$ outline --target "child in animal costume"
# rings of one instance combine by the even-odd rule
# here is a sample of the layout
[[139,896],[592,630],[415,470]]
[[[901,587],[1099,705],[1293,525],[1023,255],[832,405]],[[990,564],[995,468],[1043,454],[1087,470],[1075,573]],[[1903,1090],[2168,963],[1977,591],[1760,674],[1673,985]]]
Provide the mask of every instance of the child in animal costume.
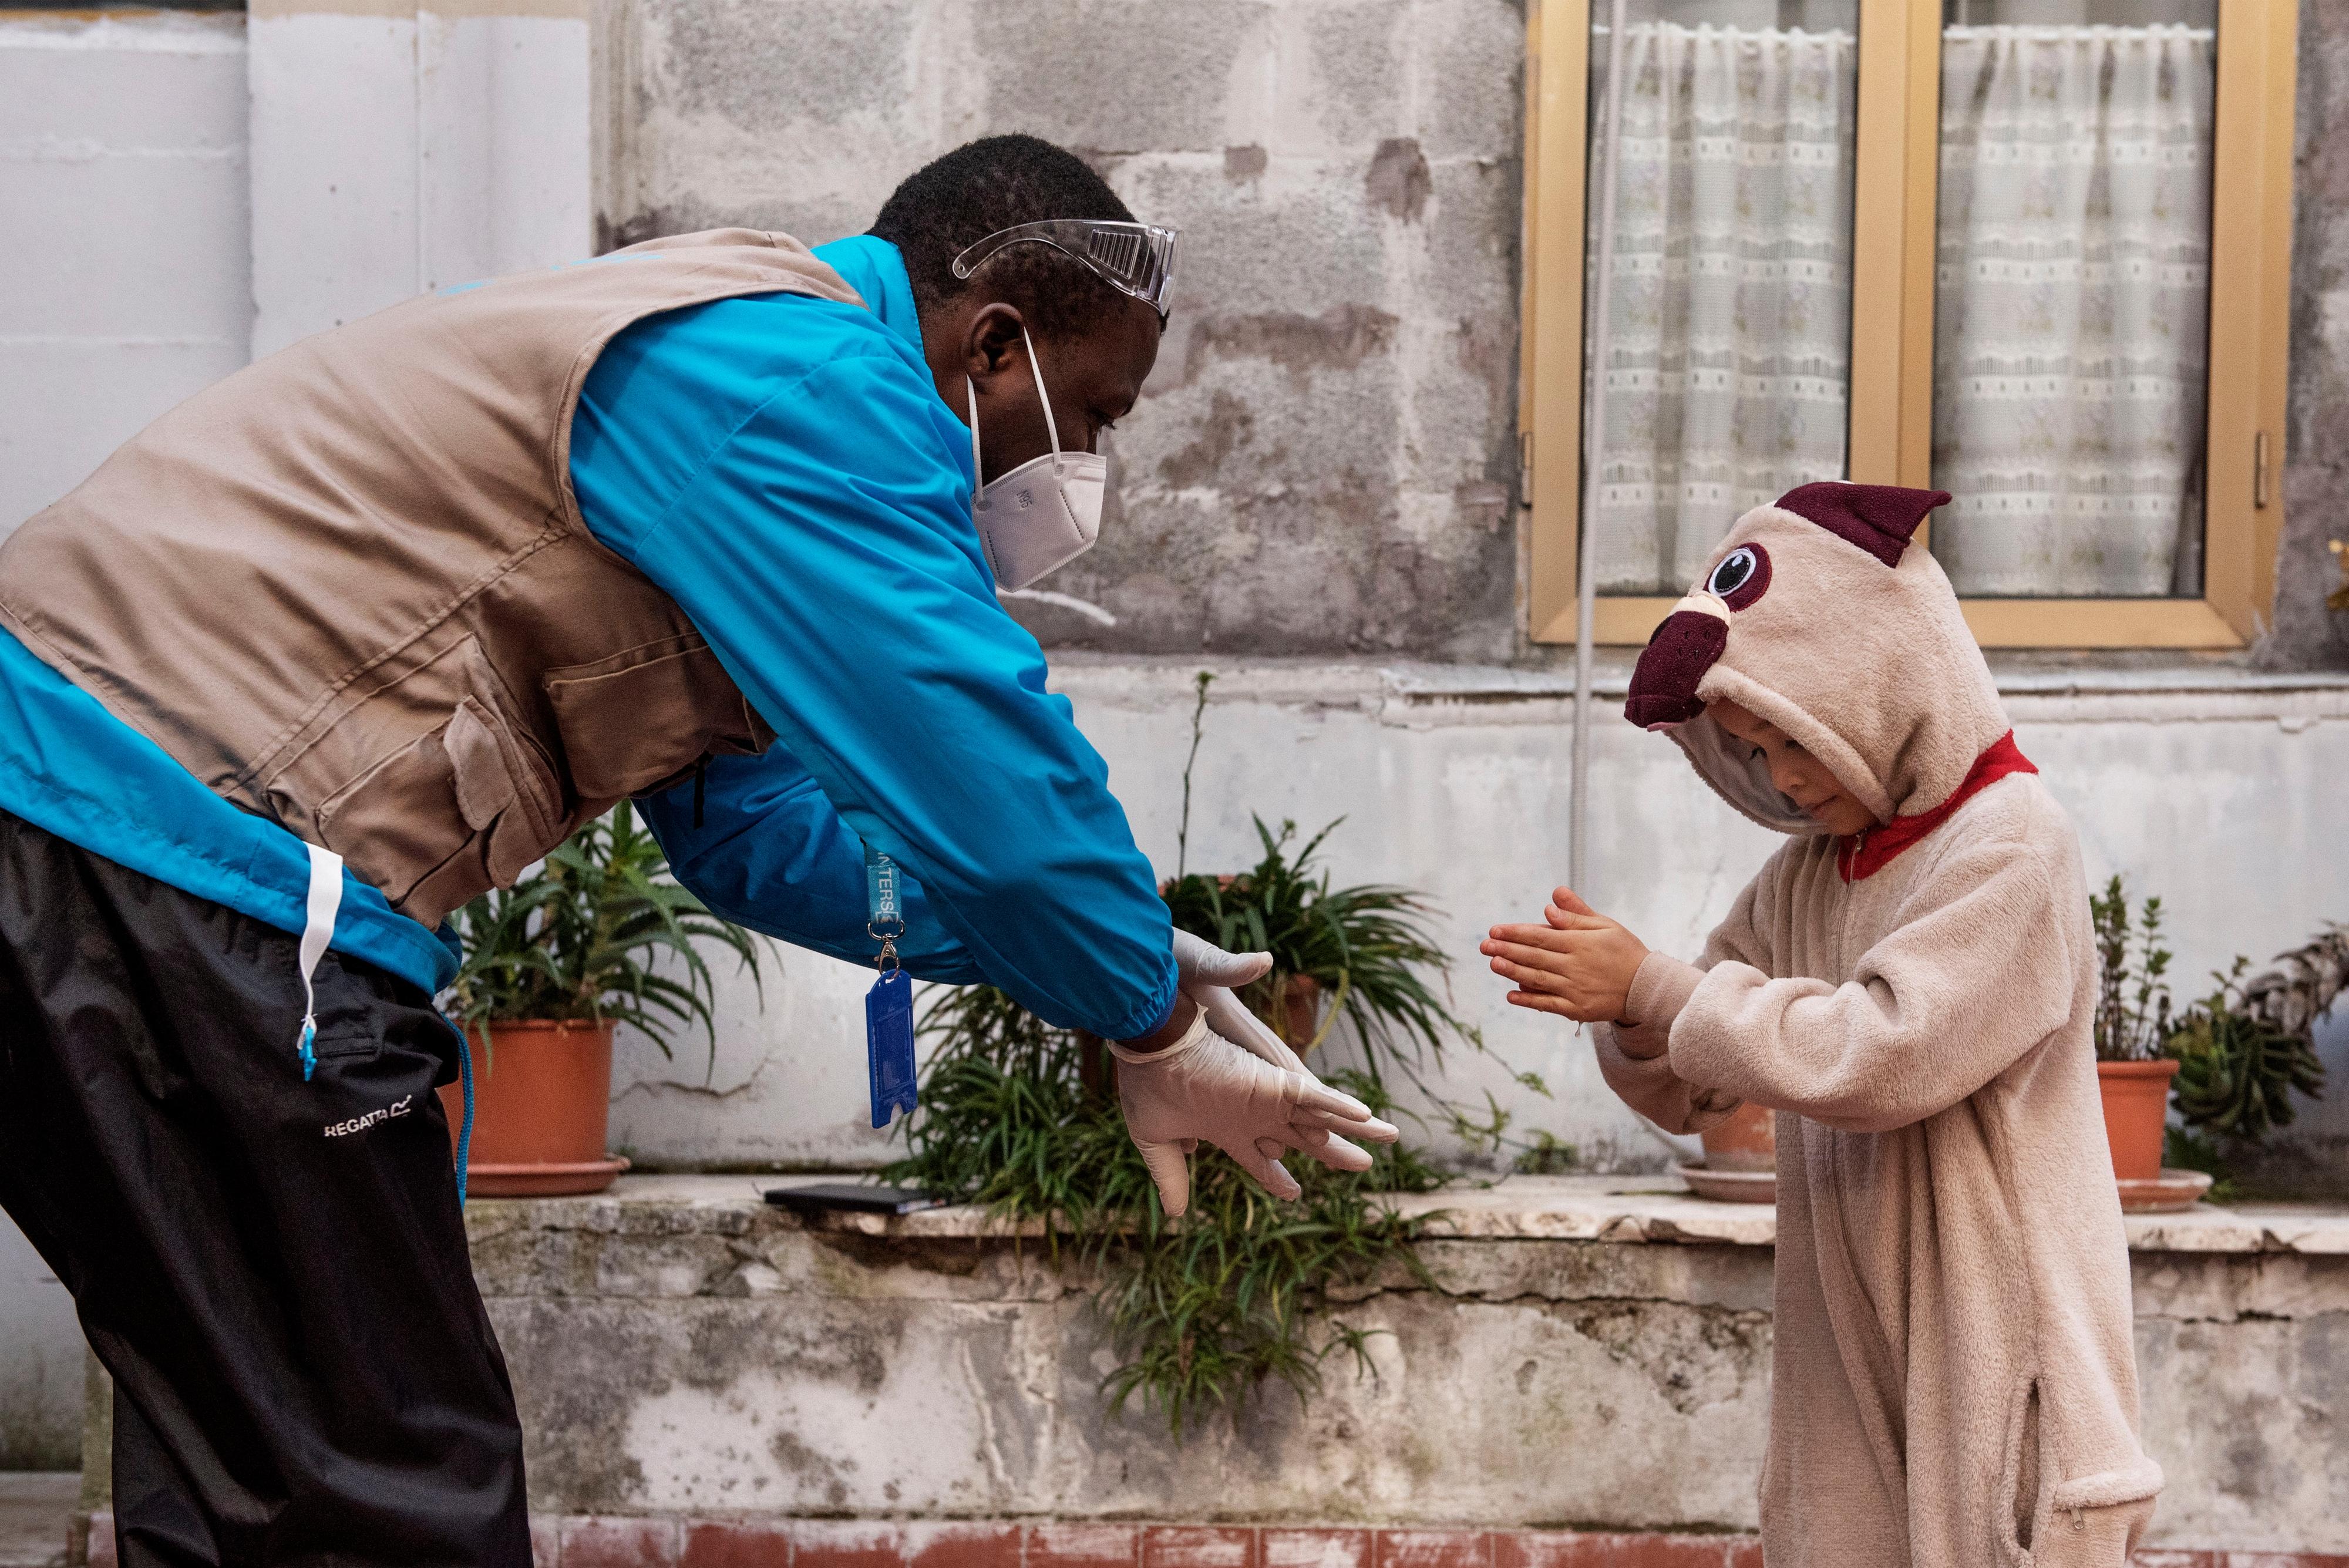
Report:
[[1778,1214],[1771,1434],[1759,1490],[1764,1556],[1775,1568],[2121,1568],[2150,1515],[2162,1474],[2138,1446],[2128,1257],[2101,1116],[2090,1028],[2098,972],[2075,829],[2022,754],[1949,582],[1913,531],[1946,493],[1816,483],[1744,515],[1639,659],[1626,711],[1635,723],[1669,733],[1709,784],[1747,816],[1788,835],[1691,964],[1656,951],[1561,888],[1540,924],[1496,926],[1484,947],[1517,1004],[1595,1023],[1602,1074],[1627,1104],[1673,1134],[1702,1131],[1748,1101],[1776,1111]]

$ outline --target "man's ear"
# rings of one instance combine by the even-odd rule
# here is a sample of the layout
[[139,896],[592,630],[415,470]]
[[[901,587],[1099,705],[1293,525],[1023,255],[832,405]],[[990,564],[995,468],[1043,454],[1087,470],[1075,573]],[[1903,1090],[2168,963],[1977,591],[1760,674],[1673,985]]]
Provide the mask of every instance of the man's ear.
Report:
[[965,329],[962,356],[969,379],[983,384],[1012,367],[1023,355],[1024,320],[1017,306],[997,301],[974,312]]

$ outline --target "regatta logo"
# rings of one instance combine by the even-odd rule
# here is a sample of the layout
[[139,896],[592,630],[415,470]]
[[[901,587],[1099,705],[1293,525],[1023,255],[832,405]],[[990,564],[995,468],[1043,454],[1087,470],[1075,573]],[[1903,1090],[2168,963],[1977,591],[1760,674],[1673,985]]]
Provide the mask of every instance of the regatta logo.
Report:
[[360,1116],[326,1127],[325,1136],[330,1138],[347,1136],[365,1131],[380,1122],[408,1115],[412,1107],[413,1095],[403,1096],[392,1105]]

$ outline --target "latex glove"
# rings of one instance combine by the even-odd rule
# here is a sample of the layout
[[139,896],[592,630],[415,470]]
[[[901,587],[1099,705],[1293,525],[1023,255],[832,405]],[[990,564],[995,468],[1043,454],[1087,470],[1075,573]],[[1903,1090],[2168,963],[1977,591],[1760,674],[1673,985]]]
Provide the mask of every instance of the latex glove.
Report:
[[1187,1210],[1189,1194],[1187,1157],[1203,1138],[1226,1151],[1274,1197],[1292,1200],[1302,1191],[1278,1160],[1284,1149],[1300,1149],[1334,1169],[1367,1170],[1371,1157],[1332,1129],[1380,1141],[1393,1141],[1399,1132],[1353,1098],[1329,1088],[1303,1071],[1278,1067],[1214,1032],[1203,1010],[1177,1043],[1155,1053],[1137,1053],[1113,1042],[1107,1047],[1119,1063],[1119,1095],[1126,1123],[1171,1219]]
[[1173,931],[1173,954],[1178,966],[1178,991],[1202,1007],[1213,1031],[1279,1067],[1310,1075],[1299,1055],[1236,996],[1234,992],[1264,977],[1274,966],[1270,952],[1233,954],[1184,929]]
[[[1314,1088],[1326,1086],[1288,1044],[1237,997],[1235,988],[1255,982],[1271,971],[1274,960],[1269,952],[1234,954],[1179,928],[1173,932],[1173,953],[1178,965],[1178,992],[1200,1005],[1212,1031],[1276,1066],[1303,1075]],[[1361,1169],[1366,1155],[1345,1138],[1325,1129],[1325,1138],[1310,1151],[1335,1168]],[[1392,1143],[1400,1136],[1397,1129],[1383,1121],[1373,1120],[1347,1129],[1372,1142]],[[1332,1148],[1350,1163],[1338,1165],[1324,1156]]]

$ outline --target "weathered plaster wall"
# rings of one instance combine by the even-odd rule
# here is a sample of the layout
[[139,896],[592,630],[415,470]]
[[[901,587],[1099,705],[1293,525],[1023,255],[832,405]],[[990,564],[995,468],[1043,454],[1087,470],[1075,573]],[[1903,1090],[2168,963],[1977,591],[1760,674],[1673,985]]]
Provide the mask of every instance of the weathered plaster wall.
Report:
[[2349,541],[2349,423],[2342,416],[2349,402],[2349,7],[2316,0],[2300,6],[2290,401],[2283,492],[2287,520],[2277,567],[2274,633],[2260,649],[2263,658],[2281,666],[2349,669],[2349,613],[2327,609],[2326,593],[2349,580],[2325,545],[2332,539]]
[[[1338,1315],[1369,1331],[1370,1376],[1333,1357],[1325,1391],[1307,1407],[1274,1388],[1233,1420],[1209,1419],[1180,1448],[1150,1413],[1106,1414],[1098,1383],[1118,1363],[1085,1299],[1088,1279],[1050,1266],[1039,1241],[981,1241],[968,1210],[917,1216],[888,1236],[835,1228],[813,1231],[715,1178],[626,1183],[609,1199],[477,1206],[470,1217],[475,1262],[523,1402],[534,1509],[546,1512],[891,1517],[1103,1517],[1749,1529],[1766,1423],[1771,1337],[1769,1210],[1635,1196],[1593,1196],[1596,1183],[1526,1181],[1436,1199],[1454,1210],[1423,1253],[1441,1289],[1421,1289],[1402,1271],[1349,1296]],[[2203,1216],[2137,1228],[2135,1285],[2146,1442],[2169,1477],[2152,1539],[2166,1546],[2349,1551],[2349,1434],[2335,1417],[2349,1391],[2349,1239],[2339,1218]]]
[[813,243],[862,230],[896,182],[928,158],[982,133],[1028,130],[1082,150],[1141,216],[1184,230],[1178,303],[1141,410],[1109,439],[1121,478],[1100,550],[1054,577],[1053,587],[1107,606],[1122,621],[1108,632],[1060,610],[1031,612],[1047,640],[1124,650],[1313,653],[1405,649],[1434,657],[1501,658],[1514,651],[1516,314],[1524,18],[1508,0],[1032,0],[977,7],[948,0],[619,0],[605,16],[608,147],[600,231],[606,244],[723,222],[781,228]]

